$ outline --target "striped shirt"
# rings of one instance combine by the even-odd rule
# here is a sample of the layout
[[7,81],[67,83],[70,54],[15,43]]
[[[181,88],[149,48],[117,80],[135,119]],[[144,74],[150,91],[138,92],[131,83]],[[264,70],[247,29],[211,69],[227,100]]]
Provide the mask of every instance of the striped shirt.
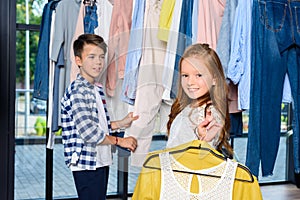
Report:
[[[104,130],[108,128],[111,132],[110,121],[106,107],[105,96],[102,88],[91,84],[80,75],[78,75],[76,80],[73,81],[67,89],[61,101],[61,113],[62,139],[64,146],[64,155],[67,166],[75,165],[79,168],[89,170],[96,170],[96,145],[100,143],[104,140],[106,134]],[[97,87],[102,100],[108,124],[108,127],[100,127],[95,93],[94,92],[94,87]]]

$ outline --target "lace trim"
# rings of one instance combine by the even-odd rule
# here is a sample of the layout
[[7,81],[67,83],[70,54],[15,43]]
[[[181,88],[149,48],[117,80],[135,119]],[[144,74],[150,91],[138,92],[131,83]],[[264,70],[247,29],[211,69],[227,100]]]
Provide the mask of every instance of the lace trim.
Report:
[[[184,166],[174,159],[168,152],[165,152],[160,154],[161,167],[162,171],[161,190],[161,200],[171,200],[178,199],[182,200],[199,199],[232,199],[233,185],[236,171],[237,163],[230,160],[225,161],[217,166],[207,169],[203,170],[192,170]],[[177,172],[173,172],[173,169],[181,170],[189,172],[202,173],[221,176],[221,178],[217,178],[198,175],[196,176],[198,180],[199,186],[199,194],[191,193],[191,185],[193,174],[189,174]]]

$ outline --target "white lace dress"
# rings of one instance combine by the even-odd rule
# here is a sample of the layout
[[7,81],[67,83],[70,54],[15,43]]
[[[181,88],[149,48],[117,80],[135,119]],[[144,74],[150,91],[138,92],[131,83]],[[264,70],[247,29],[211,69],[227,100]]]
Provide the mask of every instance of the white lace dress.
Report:
[[[238,163],[228,159],[220,164],[214,167],[208,169],[200,170],[192,170],[184,166],[173,158],[168,152],[164,152],[159,154],[160,158],[161,168],[161,187],[160,200],[198,200],[202,199],[209,200],[231,200],[233,196],[233,186],[237,167]],[[220,176],[220,178],[198,175],[196,176],[198,181],[199,189],[199,193],[194,193],[190,192],[191,190],[192,179],[194,175],[191,173],[174,172],[173,169],[189,172],[207,174],[213,175]]]

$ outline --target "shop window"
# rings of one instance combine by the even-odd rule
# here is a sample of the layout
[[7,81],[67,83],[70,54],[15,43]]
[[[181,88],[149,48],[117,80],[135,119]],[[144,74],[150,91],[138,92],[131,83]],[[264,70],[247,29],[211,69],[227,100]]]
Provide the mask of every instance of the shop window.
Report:
[[[35,66],[35,60],[38,46],[39,34],[39,28],[44,5],[49,1],[43,0],[18,0],[16,8],[17,12],[16,55],[16,91],[15,136],[16,140],[15,157],[15,199],[45,199],[45,188],[46,181],[53,182],[53,199],[73,198],[77,196],[71,172],[64,163],[63,152],[63,147],[60,136],[60,132],[56,133],[57,140],[53,150],[53,180],[46,180],[46,140],[47,102],[32,97]],[[281,127],[282,136],[277,160],[286,161],[287,141],[286,132],[290,129],[289,104],[282,104]],[[245,163],[247,142],[248,124],[249,117],[247,111],[243,111],[243,130],[245,137],[235,138],[234,145],[237,158],[241,163]],[[110,169],[110,175],[108,187],[108,195],[116,195],[121,184],[119,182],[117,169],[120,169],[118,157],[120,152],[118,150],[114,155],[114,163]],[[260,182],[270,182],[285,181],[286,162],[276,162],[274,176],[266,178],[259,177]],[[128,193],[132,193],[134,189],[137,178],[139,174],[140,168],[130,167],[130,156],[128,162],[129,166],[122,166],[126,173],[128,172]],[[164,148],[166,142],[163,136],[160,140],[153,140],[150,151]],[[163,135],[166,133],[158,133]]]

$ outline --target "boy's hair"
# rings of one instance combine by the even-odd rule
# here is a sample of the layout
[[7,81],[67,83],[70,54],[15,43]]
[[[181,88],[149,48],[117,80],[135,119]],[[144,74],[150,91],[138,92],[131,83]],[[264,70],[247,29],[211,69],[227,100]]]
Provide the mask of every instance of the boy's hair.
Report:
[[81,58],[82,53],[84,46],[84,45],[88,44],[92,44],[97,46],[103,50],[105,55],[107,50],[107,46],[102,37],[98,35],[94,34],[82,34],[74,41],[73,46],[74,55],[79,57]]

